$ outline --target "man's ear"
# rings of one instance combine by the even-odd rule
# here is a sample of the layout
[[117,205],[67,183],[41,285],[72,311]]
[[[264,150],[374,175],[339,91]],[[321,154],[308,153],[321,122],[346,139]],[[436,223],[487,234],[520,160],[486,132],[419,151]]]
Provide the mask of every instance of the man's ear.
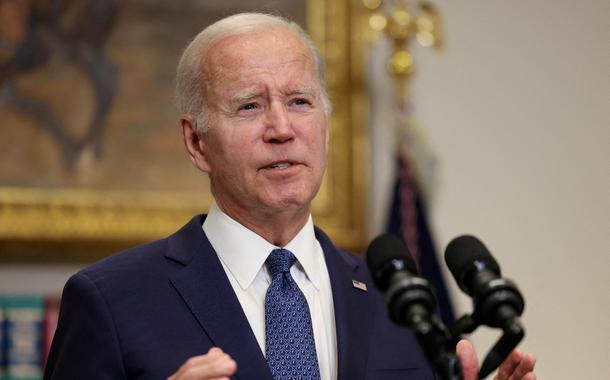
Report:
[[205,142],[201,135],[196,131],[196,122],[190,114],[181,115],[179,122],[182,130],[183,140],[191,162],[200,170],[204,172],[209,173],[211,169],[206,154],[206,147]]

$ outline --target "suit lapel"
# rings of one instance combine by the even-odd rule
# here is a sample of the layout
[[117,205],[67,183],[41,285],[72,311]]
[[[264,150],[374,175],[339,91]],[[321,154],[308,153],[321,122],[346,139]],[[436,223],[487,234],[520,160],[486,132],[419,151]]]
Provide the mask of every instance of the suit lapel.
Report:
[[369,278],[363,272],[359,262],[348,254],[337,249],[322,231],[316,228],[316,236],[324,251],[332,289],[335,316],[338,358],[338,380],[347,380],[361,379],[365,378],[366,363],[369,347],[369,334],[371,330],[370,326],[372,322],[374,309],[371,305],[370,294],[353,286],[353,280],[364,282]]
[[245,315],[217,256],[201,228],[203,217],[199,216],[194,218],[191,222],[169,238],[168,242],[167,257],[184,265],[182,269],[170,277],[171,282],[214,345],[218,346],[231,355],[238,364],[238,370],[236,377],[242,379],[272,379],[267,364]]

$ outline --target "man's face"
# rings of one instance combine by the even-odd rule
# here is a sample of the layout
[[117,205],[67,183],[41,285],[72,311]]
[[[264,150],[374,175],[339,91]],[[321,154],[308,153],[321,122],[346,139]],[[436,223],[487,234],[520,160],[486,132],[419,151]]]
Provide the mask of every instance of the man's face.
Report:
[[201,147],[205,156],[198,168],[209,173],[215,198],[224,210],[231,214],[250,213],[254,210],[265,214],[289,211],[309,211],[310,203],[319,189],[325,168],[328,145],[327,119],[315,67],[305,45],[292,31],[285,29],[266,29],[224,39],[213,46],[203,66],[204,74],[203,80],[209,129],[201,138]]

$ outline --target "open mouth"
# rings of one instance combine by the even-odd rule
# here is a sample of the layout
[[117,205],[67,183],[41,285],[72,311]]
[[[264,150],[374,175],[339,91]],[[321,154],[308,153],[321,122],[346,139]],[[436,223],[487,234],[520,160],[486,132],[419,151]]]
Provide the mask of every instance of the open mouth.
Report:
[[278,162],[274,162],[267,164],[267,165],[260,168],[262,170],[283,171],[295,168],[301,165],[302,165],[302,163],[297,161],[276,161]]
[[282,162],[280,163],[276,163],[269,166],[269,168],[273,169],[277,169],[282,170],[286,169],[292,166],[294,164],[287,162]]
[[280,160],[276,161],[268,161],[265,166],[261,166],[259,170],[264,170],[281,171],[298,168],[297,167],[305,164],[298,161],[292,160],[288,158],[281,161]]

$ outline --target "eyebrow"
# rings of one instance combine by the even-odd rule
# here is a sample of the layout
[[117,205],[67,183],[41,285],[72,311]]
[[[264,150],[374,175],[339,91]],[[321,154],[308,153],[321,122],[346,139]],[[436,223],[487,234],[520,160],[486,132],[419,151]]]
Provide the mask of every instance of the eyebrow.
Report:
[[231,99],[231,103],[241,103],[245,101],[251,100],[261,96],[261,92],[249,91],[245,91],[243,92],[238,94],[234,97]]
[[303,87],[299,87],[291,90],[286,93],[289,95],[302,94],[304,95],[315,96],[316,92],[313,88],[305,86]]

